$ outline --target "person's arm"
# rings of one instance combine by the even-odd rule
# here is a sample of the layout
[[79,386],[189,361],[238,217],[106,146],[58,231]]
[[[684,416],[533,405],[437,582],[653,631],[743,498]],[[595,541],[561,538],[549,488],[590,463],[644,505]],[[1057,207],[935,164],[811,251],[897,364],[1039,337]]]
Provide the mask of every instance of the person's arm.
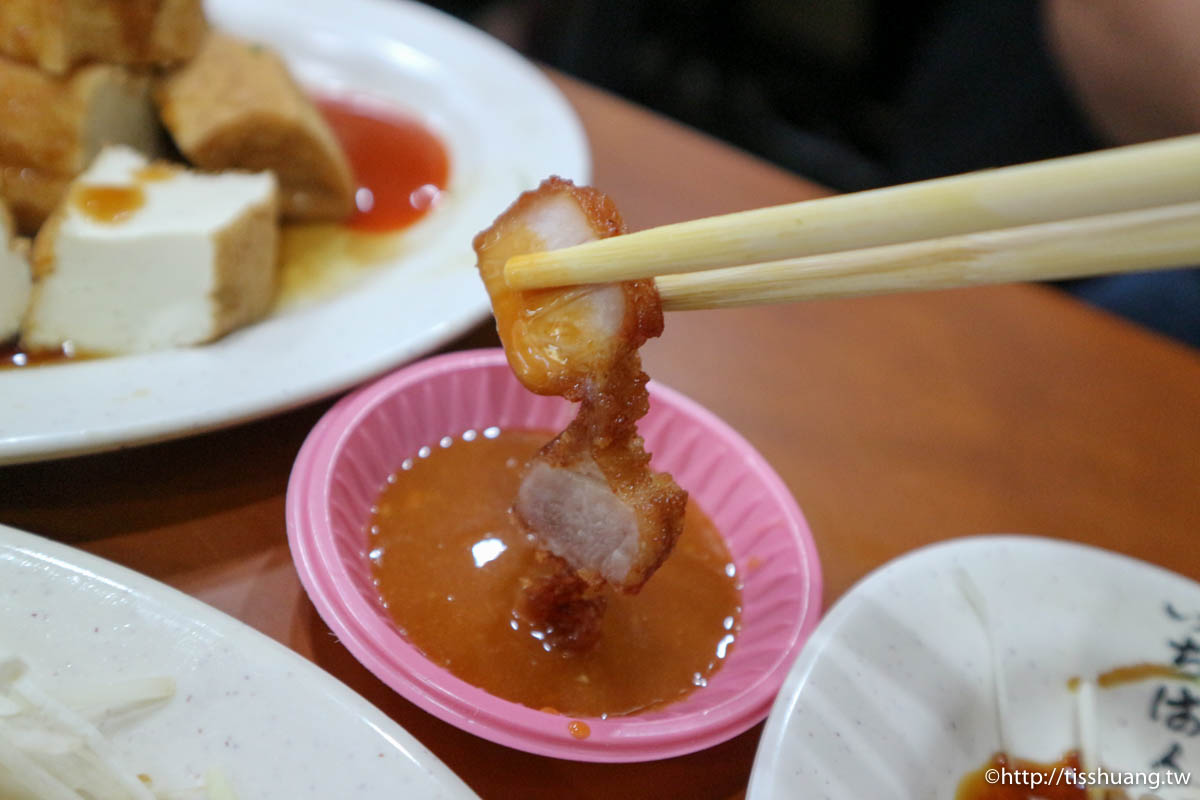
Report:
[[1119,145],[1200,131],[1200,3],[1195,0],[1044,0],[1047,39],[1067,81],[1099,132]]

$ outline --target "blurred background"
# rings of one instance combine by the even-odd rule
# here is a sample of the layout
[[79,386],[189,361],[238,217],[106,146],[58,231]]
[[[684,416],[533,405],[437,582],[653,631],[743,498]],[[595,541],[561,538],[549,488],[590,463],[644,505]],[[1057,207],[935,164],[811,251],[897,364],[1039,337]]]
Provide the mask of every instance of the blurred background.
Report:
[[[1183,12],[1148,13],[1145,31],[1122,16],[1144,4],[1111,0],[1003,0],[605,0],[427,0],[431,4],[494,35],[531,58],[679,120],[836,190],[851,191],[1092,150],[1117,143],[1189,132],[1192,121],[1138,106],[1124,109],[1118,96],[1116,112],[1152,121],[1128,126],[1108,113],[1113,83],[1146,78],[1116,64],[1129,53],[1105,52],[1114,42],[1155,49],[1168,63],[1164,70],[1150,58],[1141,68],[1168,83],[1200,65],[1171,62],[1172,26],[1200,25],[1200,4],[1187,0],[1151,0],[1144,8],[1175,5]],[[1068,282],[1060,289],[1200,348],[1200,272],[1173,272]],[[1098,109],[1088,72],[1101,75]],[[1047,6],[1057,5],[1057,31],[1048,23]]]
[[853,190],[973,168],[1095,148],[1096,143],[1062,87],[1043,42],[1034,0],[999,0],[987,3],[946,0],[652,0],[434,0],[430,3],[486,30],[528,56],[659,111],[839,190]]

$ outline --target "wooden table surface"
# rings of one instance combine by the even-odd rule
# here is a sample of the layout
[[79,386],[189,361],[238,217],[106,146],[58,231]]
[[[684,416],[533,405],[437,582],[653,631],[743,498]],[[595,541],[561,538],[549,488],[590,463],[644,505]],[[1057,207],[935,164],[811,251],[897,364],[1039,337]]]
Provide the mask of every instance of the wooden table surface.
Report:
[[[943,539],[987,532],[1022,532],[1092,543],[1200,577],[1200,366],[1198,353],[1078,304],[1047,288],[1015,286],[667,316],[666,334],[645,348],[647,371],[715,411],[756,445],[793,491],[809,520],[822,558],[826,608],[871,569],[913,548]],[[284,492],[292,459],[328,401],[234,429],[122,452],[0,469],[0,521],[76,545],[175,586],[246,622],[313,660],[394,717],[484,797],[730,797],[744,792],[762,725],[721,746],[690,756],[632,766],[581,764],[532,756],[489,743],[443,723],[397,696],[356,662],[331,635],[298,584],[285,539]],[[584,120],[595,155],[594,183],[614,197],[632,228],[812,197],[820,190],[801,179],[576,82],[555,77]],[[491,324],[481,326],[452,347],[492,345]]]

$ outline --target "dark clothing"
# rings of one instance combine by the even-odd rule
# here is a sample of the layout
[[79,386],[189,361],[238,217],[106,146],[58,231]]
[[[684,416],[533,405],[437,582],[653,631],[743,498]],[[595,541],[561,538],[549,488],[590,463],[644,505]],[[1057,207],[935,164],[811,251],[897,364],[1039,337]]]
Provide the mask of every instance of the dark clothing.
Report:
[[[1063,82],[1045,41],[1037,0],[960,1],[944,4],[942,17],[916,61],[913,74],[903,94],[889,170],[892,181],[898,183],[1090,151],[1106,146],[1089,126]],[[1085,301],[1200,348],[1200,271],[1191,269],[1100,277],[1060,283],[1060,287]]]

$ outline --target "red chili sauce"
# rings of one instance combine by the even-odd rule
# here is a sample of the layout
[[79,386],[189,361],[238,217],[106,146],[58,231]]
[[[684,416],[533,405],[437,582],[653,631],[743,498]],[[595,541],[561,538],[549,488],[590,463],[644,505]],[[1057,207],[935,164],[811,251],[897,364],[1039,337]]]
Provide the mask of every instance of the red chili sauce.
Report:
[[449,173],[449,157],[440,140],[420,123],[397,112],[381,110],[374,106],[344,99],[320,98],[316,103],[344,149],[357,179],[356,211],[347,224],[354,229],[373,232],[393,231],[411,225],[431,209],[447,185]]

